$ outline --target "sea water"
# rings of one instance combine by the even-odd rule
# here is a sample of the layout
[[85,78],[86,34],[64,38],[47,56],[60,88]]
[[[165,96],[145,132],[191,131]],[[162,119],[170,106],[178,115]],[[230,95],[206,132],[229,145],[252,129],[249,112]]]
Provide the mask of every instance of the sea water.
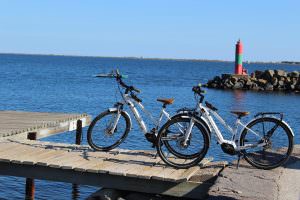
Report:
[[[128,78],[123,80],[128,84],[134,86],[142,91],[138,96],[146,108],[157,118],[162,104],[157,102],[156,98],[175,98],[175,103],[167,107],[167,111],[174,114],[179,107],[194,107],[196,102],[191,87],[200,83],[205,83],[214,76],[234,72],[234,62],[210,62],[174,60],[115,58],[57,56],[0,54],[0,110],[19,110],[41,112],[87,113],[94,117],[114,104],[120,97],[115,79],[93,77],[99,73],[108,73],[112,70],[119,69],[122,74],[128,75]],[[300,94],[272,92],[239,91],[207,89],[205,99],[219,109],[219,114],[231,124],[236,120],[229,110],[251,111],[250,116],[243,119],[248,121],[256,112],[269,111],[283,112],[285,115],[284,119],[291,125],[295,134],[295,143],[299,144],[300,116],[299,112]],[[99,188],[86,186],[79,185],[77,192],[72,192],[72,184],[47,181],[36,180],[36,199],[83,199]],[[25,178],[0,176],[0,199],[24,199]],[[134,120],[133,128],[127,139],[120,147],[131,149],[152,149],[150,144],[146,140]],[[283,69],[287,71],[299,70],[300,66],[294,66],[278,64],[244,64],[248,71],[272,69]],[[207,156],[213,156],[215,160],[229,160],[236,159],[222,152],[215,139],[213,139]],[[42,139],[47,141],[71,143],[75,143],[75,132],[69,132]],[[86,144],[86,127],[84,133],[83,143]],[[145,119],[146,124],[151,128],[149,120]],[[225,138],[230,138],[230,134],[225,132]]]

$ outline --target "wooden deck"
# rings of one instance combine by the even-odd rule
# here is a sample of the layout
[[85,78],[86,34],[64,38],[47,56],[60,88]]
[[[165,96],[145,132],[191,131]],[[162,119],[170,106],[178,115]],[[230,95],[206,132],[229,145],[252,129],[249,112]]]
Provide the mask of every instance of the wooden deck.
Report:
[[119,149],[108,152],[94,152],[87,146],[73,145],[35,141],[29,140],[3,139],[0,142],[0,174],[25,177],[39,179],[65,182],[88,185],[132,191],[161,194],[184,197],[199,198],[213,183],[216,176],[225,164],[224,162],[214,163],[208,163],[203,167],[198,166],[187,169],[176,169],[166,166],[159,158],[155,158],[155,151],[123,150]]
[[89,125],[91,120],[89,115],[83,114],[77,114],[55,113],[47,113],[33,112],[11,111],[0,111],[0,137],[11,137],[26,138],[28,132],[37,132],[37,138],[47,137],[52,134],[60,133],[68,131],[71,131],[76,129],[77,120],[82,120],[82,127]]

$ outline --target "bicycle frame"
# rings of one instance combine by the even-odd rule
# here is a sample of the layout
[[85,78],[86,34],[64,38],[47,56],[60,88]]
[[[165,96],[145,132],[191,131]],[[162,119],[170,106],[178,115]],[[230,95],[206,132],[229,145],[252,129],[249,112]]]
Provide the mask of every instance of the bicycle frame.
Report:
[[[238,117],[235,123],[235,127],[233,128],[225,122],[225,121],[218,113],[211,109],[202,105],[202,103],[199,103],[198,106],[202,116],[208,121],[208,125],[215,135],[219,144],[223,144],[224,143],[232,145],[236,151],[241,151],[239,150],[247,149],[260,146],[264,146],[266,142],[263,142],[259,144],[254,145],[240,146],[240,137],[241,133],[238,134],[238,129],[240,125],[243,129],[242,130],[246,128],[249,131],[255,135],[259,137],[261,137],[256,132],[248,128],[247,125],[243,124],[239,118]],[[216,124],[214,118],[212,117],[215,117],[232,135],[231,141],[224,138],[221,132]],[[186,141],[189,137],[190,131],[188,131],[185,137]],[[197,118],[193,120],[197,121]]]
[[117,108],[110,108],[110,110],[114,110],[117,109],[118,111],[117,117],[116,117],[114,122],[112,132],[115,129],[119,119],[121,115],[121,111],[123,110],[123,106],[124,105],[128,105],[136,120],[141,130],[144,134],[148,133],[148,129],[139,112],[135,105],[136,103],[140,109],[145,113],[155,126],[155,130],[159,130],[158,129],[163,118],[164,115],[167,119],[171,119],[170,115],[166,112],[165,107],[162,107],[162,108],[159,115],[158,120],[154,119],[154,118],[149,111],[147,111],[140,101],[139,103],[133,99],[132,98],[130,95],[125,93],[124,95],[122,92],[121,96],[122,94],[123,101],[118,103],[118,105],[122,105],[122,106],[118,106]]

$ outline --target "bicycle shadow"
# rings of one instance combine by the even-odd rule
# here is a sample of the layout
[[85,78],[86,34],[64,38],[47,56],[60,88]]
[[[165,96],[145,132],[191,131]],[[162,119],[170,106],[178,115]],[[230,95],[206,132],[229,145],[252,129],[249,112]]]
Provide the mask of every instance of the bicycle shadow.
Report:
[[105,161],[111,162],[117,164],[131,164],[147,166],[152,166],[156,165],[156,167],[159,163],[160,159],[158,160],[155,156],[157,155],[152,151],[145,151],[141,150],[139,151],[135,150],[131,151],[117,150],[112,151],[106,152],[106,156],[98,156],[96,157],[93,155],[94,151],[83,151],[82,153],[82,157],[87,160],[90,160],[91,158],[95,159],[100,158],[98,159],[102,159]]
[[[300,146],[294,148],[293,152],[286,163],[282,165],[283,168],[300,170]],[[256,152],[256,155],[254,154],[250,154],[251,156],[257,156],[256,159],[259,160],[260,158],[258,157],[261,157],[260,162],[265,163],[267,162],[263,159],[273,160],[278,159],[282,156],[282,154],[275,152],[269,152],[265,155],[265,158],[262,157],[261,153],[262,152]],[[245,168],[256,168],[252,166],[244,160],[242,160],[239,166]],[[236,165],[238,161],[234,161],[232,164],[232,165]]]

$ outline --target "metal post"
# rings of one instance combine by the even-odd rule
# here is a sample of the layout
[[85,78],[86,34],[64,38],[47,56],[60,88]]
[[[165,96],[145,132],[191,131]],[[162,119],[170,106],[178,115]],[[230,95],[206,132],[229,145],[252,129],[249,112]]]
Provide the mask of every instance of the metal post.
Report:
[[[33,200],[34,198],[35,188],[34,179],[30,178],[26,178],[25,195],[25,199],[28,200]],[[27,139],[32,140],[36,140],[37,136],[37,133],[35,132],[29,132],[27,135]]]
[[[75,144],[79,145],[81,144],[82,132],[82,122],[81,120],[77,120],[76,136],[75,143]],[[75,200],[73,199],[78,199],[79,195],[79,188],[77,184],[72,184],[72,199]]]
[[81,144],[82,130],[82,122],[83,121],[79,120],[77,122],[76,137],[75,144],[80,145]]

